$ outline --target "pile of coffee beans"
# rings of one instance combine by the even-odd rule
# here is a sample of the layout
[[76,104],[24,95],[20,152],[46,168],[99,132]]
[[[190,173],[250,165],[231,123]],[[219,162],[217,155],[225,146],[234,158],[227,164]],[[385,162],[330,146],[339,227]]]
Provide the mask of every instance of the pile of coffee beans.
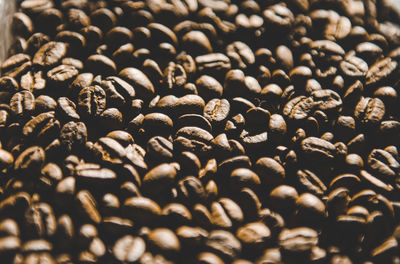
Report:
[[400,79],[400,2],[396,0],[154,0],[139,1],[119,0],[98,1],[81,0],[17,0],[18,12],[13,15],[11,24],[15,40],[9,51],[9,56],[1,65],[0,88],[0,263],[129,263],[236,264],[257,263],[400,264]]

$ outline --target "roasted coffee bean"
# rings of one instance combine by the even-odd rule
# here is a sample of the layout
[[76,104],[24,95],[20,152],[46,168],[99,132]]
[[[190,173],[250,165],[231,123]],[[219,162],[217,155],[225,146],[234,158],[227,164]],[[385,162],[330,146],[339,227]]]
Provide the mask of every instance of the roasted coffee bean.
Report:
[[385,82],[390,81],[393,75],[396,71],[398,66],[397,62],[392,60],[391,58],[386,58],[377,62],[369,68],[368,72],[366,74],[366,82],[365,80],[366,87],[373,87],[379,85],[385,84]]
[[232,66],[236,68],[245,69],[255,63],[255,58],[254,54],[250,48],[245,43],[238,41],[236,41],[226,47],[226,52],[232,63]]
[[211,140],[212,142],[213,137],[211,134],[203,129],[196,127],[187,126],[180,129],[176,132],[174,142],[174,149],[180,150],[184,150],[189,151],[194,153],[200,157],[208,154],[212,149]]
[[231,67],[231,63],[228,57],[225,55],[221,53],[210,53],[212,54],[201,55],[196,57],[195,60],[198,71],[202,74],[206,74],[217,78],[226,73]]
[[142,238],[138,237],[134,237],[130,235],[127,235],[117,240],[112,250],[113,254],[114,257],[117,261],[122,262],[132,263],[137,261],[141,258],[145,251],[146,247],[145,241]]
[[310,228],[304,227],[300,227],[292,229],[286,229],[282,231],[279,235],[279,244],[284,251],[284,252],[298,254],[304,253],[311,250],[312,247],[318,245],[318,235],[316,231]]
[[57,228],[57,224],[55,216],[52,207],[45,203],[41,203],[39,204],[35,204],[31,205],[25,213],[26,229],[27,234],[33,238],[46,237],[52,237],[55,233]]
[[149,247],[153,249],[155,252],[159,252],[164,255],[173,257],[176,253],[180,251],[181,246],[179,241],[177,237],[174,232],[173,233],[170,229],[164,228],[158,228],[153,230],[149,233],[148,238]]
[[125,215],[135,221],[142,223],[150,223],[156,220],[161,214],[161,209],[157,203],[152,200],[148,198],[142,197],[133,197],[128,199],[124,202],[123,209]]
[[166,162],[171,161],[174,155],[173,150],[173,143],[165,138],[160,136],[156,136],[151,138],[150,138],[148,142],[147,143],[146,154],[149,158],[150,159],[157,163],[161,162],[166,161]]
[[66,56],[67,52],[67,47],[65,43],[61,42],[55,42],[51,41],[43,45],[35,54],[32,60],[33,64],[44,68],[50,68],[59,64],[62,58]]
[[96,55],[89,56],[86,62],[86,67],[88,71],[94,73],[92,74],[97,75],[99,74],[105,76],[115,75],[117,68],[114,62],[109,58],[103,55]]
[[21,153],[16,159],[14,165],[14,169],[16,170],[20,170],[26,172],[36,172],[41,169],[42,164],[44,163],[45,157],[45,153],[43,149],[41,147],[37,146],[33,146],[29,148],[28,148]]
[[228,100],[224,99],[212,99],[205,105],[204,110],[204,115],[207,120],[213,125],[217,125],[222,123],[222,122],[226,120],[229,115],[230,111],[230,105]]
[[69,65],[65,65],[63,64],[61,65],[56,67],[47,72],[48,83],[54,86],[59,87],[58,89],[66,88],[76,77],[79,73],[78,69],[73,66]]
[[170,186],[174,183],[177,172],[175,168],[172,165],[164,163],[156,167],[151,170],[144,176],[143,181],[143,189],[145,192],[152,193],[156,189],[155,193],[163,193],[163,191],[168,190],[169,190]]
[[335,146],[329,142],[325,140],[319,138],[313,137],[309,137],[301,141],[301,148],[303,153],[307,159],[312,160],[312,161],[317,160],[324,163],[333,161],[334,157],[335,159],[336,150]]
[[105,110],[106,104],[106,94],[104,90],[98,85],[86,87],[79,92],[78,101],[78,109],[82,116],[87,117],[93,116],[97,117]]
[[210,250],[214,252],[219,256],[224,259],[228,260],[232,260],[236,258],[241,252],[242,248],[240,241],[236,239],[234,235],[228,231],[220,230],[215,230],[210,233],[205,245]]
[[284,106],[283,111],[284,116],[285,116],[290,120],[294,120],[294,121],[298,120],[300,121],[306,119],[314,107],[314,102],[312,97],[299,96],[291,100]]
[[360,100],[356,106],[354,110],[354,115],[361,123],[362,124],[369,126],[374,126],[378,124],[383,118],[385,114],[385,106],[383,102],[378,98],[371,98],[367,97]]
[[80,214],[80,216],[91,223],[99,224],[101,222],[101,218],[102,218],[97,208],[97,204],[94,198],[89,191],[85,190],[81,190],[83,191],[78,192],[75,197],[78,211]]
[[13,56],[12,56],[3,62],[1,66],[1,70],[4,75],[13,78],[17,78],[19,77],[31,69],[32,64],[30,56],[26,54],[20,53]]
[[62,119],[67,120],[79,121],[80,119],[80,117],[76,110],[76,106],[75,103],[68,98],[66,97],[59,97],[57,101],[57,108],[58,112]]
[[20,91],[22,92],[15,93],[11,99],[10,100],[10,107],[14,114],[20,118],[27,116],[34,110],[35,106],[35,98],[33,94],[31,92],[27,91]]
[[119,73],[119,77],[120,77],[128,82],[134,88],[136,92],[138,97],[142,98],[147,99],[153,95],[155,91],[153,85],[149,79],[143,72],[138,69],[134,68],[125,68]]
[[68,151],[69,151],[76,147],[82,147],[82,143],[84,145],[87,139],[87,129],[84,123],[80,122],[77,122],[71,121],[67,123],[61,128],[60,134],[60,138],[61,144],[65,146]]

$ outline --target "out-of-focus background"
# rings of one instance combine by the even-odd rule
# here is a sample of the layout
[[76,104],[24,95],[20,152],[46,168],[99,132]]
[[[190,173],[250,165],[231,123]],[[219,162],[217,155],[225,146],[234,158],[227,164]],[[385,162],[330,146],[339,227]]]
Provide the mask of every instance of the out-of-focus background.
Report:
[[0,63],[2,63],[6,57],[8,48],[11,45],[12,41],[10,26],[12,16],[16,9],[16,1],[12,0],[0,0]]

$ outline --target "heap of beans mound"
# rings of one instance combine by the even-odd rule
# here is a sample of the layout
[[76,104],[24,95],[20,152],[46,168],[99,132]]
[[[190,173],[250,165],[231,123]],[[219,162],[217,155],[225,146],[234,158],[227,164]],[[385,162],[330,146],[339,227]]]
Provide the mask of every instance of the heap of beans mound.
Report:
[[156,0],[138,1],[118,0],[100,1],[78,0],[17,0],[18,10],[12,17],[11,29],[15,38],[7,59],[1,63],[0,92],[0,262],[18,264],[86,263],[195,264],[249,263],[266,264],[335,264],[400,264],[400,256],[400,46],[400,6],[398,0]]

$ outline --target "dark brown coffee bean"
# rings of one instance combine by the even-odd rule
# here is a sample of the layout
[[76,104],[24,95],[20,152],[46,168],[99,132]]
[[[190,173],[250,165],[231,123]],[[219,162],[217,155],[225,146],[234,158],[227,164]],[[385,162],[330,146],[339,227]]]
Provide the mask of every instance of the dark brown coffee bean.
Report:
[[175,135],[174,144],[174,149],[181,150],[189,151],[194,153],[200,157],[205,155],[212,150],[211,142],[213,137],[210,133],[200,128],[196,127],[192,127],[188,126],[189,127],[184,127],[178,130]]
[[243,222],[243,213],[241,209],[235,202],[228,198],[222,198],[217,202],[213,202],[210,207],[211,211],[212,223],[217,228],[224,228],[229,229],[234,227]]
[[87,137],[87,130],[85,124],[81,122],[77,122],[71,121],[67,123],[61,128],[60,134],[60,138],[61,144],[65,146],[68,151],[70,151],[75,148],[80,147],[86,143]]
[[117,68],[115,64],[112,60],[107,57],[103,55],[96,55],[98,54],[88,57],[88,58],[85,65],[88,71],[93,73],[94,75],[98,75],[98,74],[106,76],[115,75]]
[[373,172],[382,177],[384,177],[381,179],[387,181],[391,182],[397,173],[397,172],[400,168],[400,164],[398,162],[391,154],[384,150],[380,149],[376,149],[372,150],[367,159],[367,163],[369,167],[372,171]]
[[[0,238],[0,255],[5,258],[6,262],[10,255],[13,256],[18,252],[21,246],[21,242],[19,238],[15,236],[7,236]],[[11,257],[10,260],[11,262]]]
[[62,65],[64,64],[61,65],[56,67],[47,72],[47,77],[50,85],[57,87],[59,89],[66,88],[76,77],[79,73],[78,68],[77,70],[74,66],[66,65]]
[[313,137],[308,137],[301,142],[301,145],[302,151],[306,159],[313,160],[313,161],[317,160],[321,162],[330,162],[335,158],[336,150],[335,146],[329,142],[325,140],[319,138]]
[[278,163],[278,162],[271,158],[265,157],[258,159],[255,165],[255,170],[257,173],[261,178],[261,180],[262,184],[266,184],[271,187],[276,186],[282,184],[286,176],[285,170],[282,165]]
[[171,161],[174,155],[173,152],[173,143],[165,138],[160,136],[156,136],[151,138],[150,138],[148,142],[147,141],[146,155],[152,160],[157,163],[163,162],[167,162]]
[[202,252],[197,256],[197,260],[199,263],[210,264],[221,264],[225,262],[220,258],[220,257],[213,253],[207,252]]
[[31,173],[39,171],[44,162],[45,158],[45,153],[43,149],[41,147],[37,146],[33,146],[29,148],[28,148],[21,153],[16,159],[14,165],[14,169],[22,171],[26,173],[27,172],[31,172]]
[[218,79],[219,76],[223,76],[225,73],[231,69],[231,64],[229,58],[225,55],[221,53],[212,53],[210,54],[202,55],[195,58],[196,65],[198,70],[201,74],[205,74],[209,75]]
[[99,212],[97,208],[97,204],[94,198],[89,191],[85,190],[81,190],[83,191],[78,192],[75,197],[77,205],[77,209],[80,214],[81,217],[87,221],[91,223],[99,224],[101,221],[102,217]]
[[246,168],[239,168],[232,171],[230,177],[230,181],[231,189],[234,190],[239,190],[246,187],[256,191],[260,184],[260,179],[258,175],[252,171]]
[[121,164],[123,159],[125,158],[126,152],[123,146],[117,141],[113,139],[106,137],[102,137],[93,145],[93,149],[98,153],[95,154],[97,154],[102,162],[108,164]]
[[110,10],[106,8],[100,8],[90,14],[90,18],[93,25],[97,26],[103,30],[105,32],[109,31],[116,24],[117,20],[117,19],[114,13]]
[[250,47],[245,44],[245,43],[238,41],[236,41],[226,47],[226,52],[227,56],[231,59],[232,66],[236,68],[245,69],[255,63],[255,58],[254,54],[250,48]]
[[271,233],[268,227],[264,223],[258,222],[253,222],[245,225],[239,228],[236,233],[236,237],[239,239],[245,250],[253,251],[258,251],[263,249],[263,244],[268,243],[271,237]]
[[12,154],[5,150],[1,149],[0,150],[0,169],[8,169],[14,162],[14,158]]
[[393,75],[396,71],[398,66],[397,62],[393,60],[390,58],[385,58],[383,59],[378,61],[370,67],[370,68],[366,74],[366,79],[365,83],[367,87],[375,87],[379,85],[385,84],[385,82],[390,81]]
[[11,99],[10,100],[10,107],[14,114],[20,118],[27,116],[34,110],[35,106],[35,98],[33,94],[28,91],[20,91],[22,92],[15,93]]
[[284,106],[283,111],[283,115],[289,118],[289,120],[303,120],[307,118],[310,113],[313,109],[314,105],[314,102],[312,97],[299,96],[291,100]]
[[107,80],[102,82],[102,86],[107,94],[107,98],[110,104],[119,107],[128,107],[130,102],[132,101],[135,96],[135,91],[133,87],[129,84],[123,80],[117,77],[112,76],[105,79]]
[[378,124],[383,118],[385,114],[385,106],[383,102],[378,98],[371,98],[367,97],[360,100],[356,106],[354,110],[354,115],[361,123],[362,124],[369,126],[374,126]]
[[47,237],[52,237],[55,233],[57,228],[57,224],[55,216],[52,208],[49,204],[43,203],[37,204],[32,204],[25,213],[25,221],[26,231],[29,236],[35,238],[44,237],[49,238]]
[[292,229],[284,229],[279,235],[279,245],[285,252],[297,254],[305,252],[310,251],[312,247],[318,245],[318,235],[316,231],[312,229],[305,227],[300,227]]
[[173,257],[176,253],[180,251],[181,246],[179,241],[177,237],[174,232],[173,233],[170,229],[164,228],[156,228],[149,233],[148,238],[149,247],[153,249],[155,252],[159,252],[164,255]]
[[66,97],[60,97],[57,101],[57,108],[58,112],[62,119],[66,120],[79,121],[80,119],[80,117],[76,110],[76,106],[75,103]]
[[143,190],[150,194],[156,195],[164,191],[169,189],[174,182],[177,174],[176,169],[172,165],[164,163],[156,167],[151,170],[144,176],[143,181]]
[[127,235],[117,240],[112,249],[113,255],[116,260],[122,263],[132,263],[137,261],[141,258],[145,251],[146,247],[145,241],[141,238],[139,237],[134,237],[130,235]]
[[224,99],[212,99],[205,105],[204,110],[204,116],[212,125],[216,125],[217,126],[225,121],[229,115],[230,111],[230,105],[228,100]]
[[340,64],[340,68],[343,74],[347,77],[352,79],[355,78],[361,78],[365,76],[368,70],[368,64],[363,60],[362,59],[355,56],[349,56],[351,57],[346,57]]
[[197,178],[193,176],[187,176],[178,182],[178,194],[183,201],[188,204],[193,204],[194,201],[199,201],[201,202],[205,200],[206,196],[205,190],[203,185],[201,181]]
[[199,79],[196,80],[196,87],[198,91],[200,96],[201,96],[206,100],[208,100],[214,98],[218,98],[222,96],[223,92],[223,88],[221,84],[214,78],[210,76],[206,75],[202,75]]
[[98,85],[86,87],[79,92],[78,103],[78,109],[81,115],[86,118],[91,117],[97,117],[105,110],[106,104],[106,94],[104,90]]
[[216,254],[224,259],[231,260],[235,259],[242,251],[242,247],[240,241],[236,239],[234,235],[228,231],[220,230],[215,230],[210,233],[208,238],[206,242],[206,247],[210,250],[216,253]]
[[59,132],[60,128],[60,123],[55,117],[54,111],[50,112],[46,112],[39,115],[27,122],[23,128],[22,132],[23,136],[24,136],[30,140],[36,137],[40,143],[44,143],[49,142],[57,136]]
[[298,170],[296,174],[297,178],[298,187],[315,195],[319,197],[323,196],[327,190],[327,188],[323,181],[315,174],[311,171],[307,170]]
[[341,98],[339,94],[332,90],[327,89],[323,89],[321,90],[315,91],[311,93],[314,103],[314,108],[318,109],[325,112],[326,113],[331,113],[335,114],[339,112],[340,111],[342,106],[342,102]]
[[17,78],[19,77],[31,69],[32,64],[30,56],[26,54],[20,53],[17,54],[10,57],[2,63],[1,68],[1,70],[3,74],[12,78]]
[[0,212],[4,213],[5,215],[12,216],[18,216],[22,217],[22,215],[30,205],[31,201],[31,197],[28,193],[24,192],[18,192],[8,197],[0,202]]
[[161,209],[157,203],[152,200],[148,198],[142,197],[134,197],[127,199],[124,203],[123,208],[124,214],[129,218],[135,221],[148,224],[156,220],[161,214]]
[[191,126],[200,128],[211,133],[212,131],[212,126],[211,124],[204,116],[196,114],[184,114],[186,115],[181,115],[178,119],[174,124],[174,126],[178,129],[183,128],[181,127]]
[[154,87],[150,80],[148,78],[143,72],[138,69],[134,68],[125,68],[119,73],[119,77],[120,77],[125,80],[131,85],[132,85],[136,92],[138,97],[146,99],[150,98],[154,93]]
[[67,47],[65,43],[59,42],[55,42],[51,41],[43,45],[35,54],[32,61],[34,65],[37,65],[44,68],[50,68],[59,64],[62,58],[66,56],[67,51]]
[[165,206],[162,211],[162,215],[165,222],[166,221],[167,225],[172,226],[180,226],[188,223],[192,220],[192,216],[189,210],[184,205],[177,203],[170,203]]

